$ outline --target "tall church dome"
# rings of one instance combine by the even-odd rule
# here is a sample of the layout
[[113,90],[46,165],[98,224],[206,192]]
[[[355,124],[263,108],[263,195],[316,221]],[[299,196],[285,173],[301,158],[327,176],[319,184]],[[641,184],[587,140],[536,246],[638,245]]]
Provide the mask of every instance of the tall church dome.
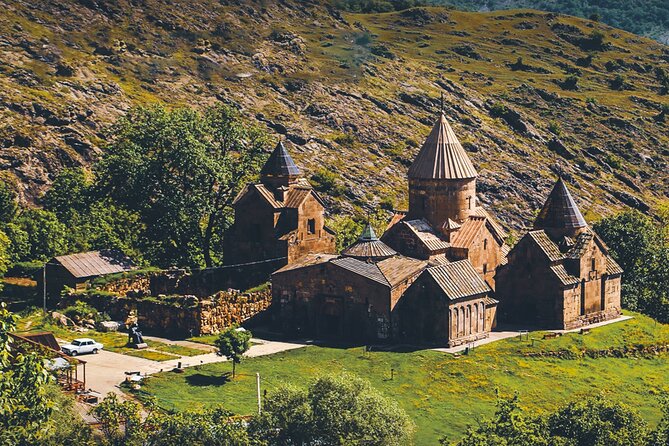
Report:
[[559,177],[555,184],[544,205],[534,222],[534,229],[543,229],[550,235],[554,237],[560,237],[565,236],[572,237],[581,232],[587,225],[585,220],[567,187],[561,176]]
[[408,171],[409,187],[409,218],[416,219],[423,218],[430,222],[433,228],[440,228],[449,219],[460,224],[472,214],[476,205],[476,182],[477,172],[468,156],[442,112]]

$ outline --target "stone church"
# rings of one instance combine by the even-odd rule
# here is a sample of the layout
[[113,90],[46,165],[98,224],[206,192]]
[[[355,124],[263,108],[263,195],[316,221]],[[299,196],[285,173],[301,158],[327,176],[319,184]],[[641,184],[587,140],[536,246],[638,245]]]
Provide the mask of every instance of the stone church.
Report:
[[302,175],[282,142],[279,142],[260,171],[260,183],[247,185],[234,200],[234,223],[226,233],[224,241],[224,265],[235,265],[266,261],[270,261],[274,269],[293,262],[307,254],[315,252],[332,253],[336,251],[335,233],[325,225],[325,206],[321,198]]
[[608,246],[589,228],[562,178],[558,179],[534,223],[533,229],[523,236],[508,254],[508,262],[498,268],[496,296],[500,303],[500,311],[504,320],[546,328],[571,329],[617,317],[621,314],[621,278],[623,271],[608,253]]
[[380,240],[369,225],[357,241],[338,256],[312,254],[275,272],[272,277],[273,297],[282,329],[314,336],[372,340],[387,339],[410,342],[431,342],[455,345],[486,337],[495,324],[497,301],[492,298],[495,269],[504,261],[506,249],[504,231],[476,201],[476,170],[442,113],[409,170],[409,211],[396,215]]
[[235,223],[226,237],[226,264],[282,259],[272,275],[272,316],[275,328],[293,335],[371,342],[379,340],[456,346],[487,337],[500,317],[501,321],[548,328],[573,328],[619,316],[621,269],[609,255],[606,245],[587,225],[563,180],[559,178],[532,228],[511,250],[504,230],[476,198],[477,171],[442,113],[408,170],[409,210],[396,213],[380,238],[368,224],[355,243],[336,254],[334,233],[324,225],[325,205],[300,172],[283,145],[279,142],[262,170],[260,183],[247,185],[234,202]]

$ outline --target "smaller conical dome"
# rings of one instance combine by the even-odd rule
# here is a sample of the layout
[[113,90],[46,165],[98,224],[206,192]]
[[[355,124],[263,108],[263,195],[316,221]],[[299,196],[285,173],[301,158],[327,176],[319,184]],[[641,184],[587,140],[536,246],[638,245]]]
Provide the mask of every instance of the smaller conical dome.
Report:
[[260,171],[262,182],[269,181],[283,180],[282,183],[288,183],[301,175],[301,171],[295,163],[282,142],[280,141],[275,148]]
[[372,226],[368,223],[359,237],[357,242],[343,250],[341,254],[346,257],[356,258],[361,260],[378,261],[391,257],[398,253],[378,239]]
[[534,229],[540,229],[553,230],[556,234],[562,236],[577,232],[582,228],[588,227],[586,221],[578,208],[563,179],[559,177],[534,223]]

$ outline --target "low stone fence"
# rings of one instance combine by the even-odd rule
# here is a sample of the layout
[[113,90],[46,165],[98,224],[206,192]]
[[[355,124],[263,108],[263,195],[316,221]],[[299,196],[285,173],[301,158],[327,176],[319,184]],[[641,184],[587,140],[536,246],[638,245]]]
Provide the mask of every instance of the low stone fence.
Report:
[[101,312],[105,312],[114,320],[126,321],[131,315],[136,314],[138,323],[142,330],[159,335],[163,334],[202,335],[215,334],[234,324],[239,324],[250,319],[262,319],[271,302],[271,290],[269,286],[250,292],[242,293],[238,291],[221,291],[205,299],[200,299],[193,295],[177,296],[137,296],[134,291],[140,288],[129,286],[128,296],[107,290],[111,289],[124,290],[127,284],[118,284],[105,290],[89,290],[81,292],[72,292],[63,296],[59,307],[65,307],[80,301],[86,302]]

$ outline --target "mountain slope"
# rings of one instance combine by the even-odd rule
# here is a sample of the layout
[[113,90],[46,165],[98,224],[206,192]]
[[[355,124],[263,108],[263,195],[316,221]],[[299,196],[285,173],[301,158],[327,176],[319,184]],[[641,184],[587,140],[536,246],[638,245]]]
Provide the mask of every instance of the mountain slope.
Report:
[[472,13],[425,7],[389,14],[343,14],[321,1],[248,2],[240,7],[234,2],[203,0],[176,3],[165,0],[45,0],[37,7],[24,0],[0,0],[3,12],[0,23],[0,167],[19,182],[25,202],[34,201],[63,166],[87,165],[99,154],[107,136],[102,130],[132,104],[160,103],[202,106],[221,101],[236,106],[248,117],[287,137],[296,160],[312,172],[323,168],[332,173],[338,186],[329,190],[333,212],[373,207],[391,201],[400,209],[406,205],[406,170],[435,117],[443,91],[445,111],[481,175],[479,191],[483,202],[494,209],[509,226],[517,227],[530,219],[548,191],[555,172],[561,169],[578,190],[579,203],[588,219],[626,204],[645,210],[669,195],[667,103],[661,84],[669,69],[669,49],[656,42],[577,18],[526,11]]

